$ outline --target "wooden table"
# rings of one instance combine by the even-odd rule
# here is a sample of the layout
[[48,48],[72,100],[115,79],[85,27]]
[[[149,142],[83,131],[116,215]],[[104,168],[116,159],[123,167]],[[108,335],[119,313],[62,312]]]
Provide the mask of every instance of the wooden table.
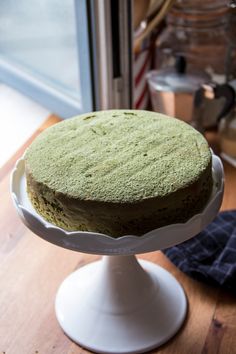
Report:
[[[63,249],[46,242],[36,236],[23,225],[12,203],[9,191],[9,175],[16,161],[22,154],[26,147],[41,130],[59,120],[52,115],[46,122],[0,171],[0,196],[1,200],[0,217],[0,252],[1,256],[0,279],[0,354],[54,354],[79,354],[90,353],[75,344],[64,335],[55,317],[54,306],[55,295],[59,286],[65,277],[76,269],[100,257],[87,255]],[[173,274],[183,286],[186,292],[189,303],[188,315],[184,325],[177,335],[164,345],[151,353],[176,354],[212,354],[216,353],[225,354],[236,354],[236,298],[219,288],[211,288],[188,277],[171,264],[160,251],[141,255],[139,257],[159,264]],[[226,177],[224,201],[222,206],[222,210],[236,208],[236,169],[225,163],[225,171]],[[214,144],[215,134],[209,134],[209,140]]]

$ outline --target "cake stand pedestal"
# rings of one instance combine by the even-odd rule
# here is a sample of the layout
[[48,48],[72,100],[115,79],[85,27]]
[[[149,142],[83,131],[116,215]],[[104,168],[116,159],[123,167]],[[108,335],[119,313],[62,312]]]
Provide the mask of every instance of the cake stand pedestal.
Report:
[[183,323],[186,313],[186,298],[182,288],[175,278],[164,269],[146,261],[138,262],[134,256],[104,256],[102,261],[95,262],[79,269],[64,280],[60,287],[56,297],[56,313],[58,321],[67,335],[85,348],[101,353],[140,353],[159,346],[173,336]]
[[84,347],[95,352],[106,354],[131,353],[141,353],[152,349],[161,345],[173,336],[181,326],[186,316],[187,304],[186,297],[180,284],[171,274],[162,268],[150,262],[136,260],[135,254],[147,252],[165,248],[184,241],[194,236],[213,220],[219,210],[222,201],[224,184],[223,169],[220,159],[213,155],[213,172],[214,186],[212,194],[203,211],[192,218],[186,223],[171,225],[154,230],[140,237],[132,235],[128,235],[115,239],[107,235],[85,232],[67,232],[48,223],[35,212],[27,198],[23,159],[18,161],[12,175],[11,187],[14,203],[22,220],[31,230],[42,238],[59,246],[81,252],[106,255],[101,260],[85,266],[69,275],[62,283],[57,293],[55,306],[57,319],[65,333],[74,341]]

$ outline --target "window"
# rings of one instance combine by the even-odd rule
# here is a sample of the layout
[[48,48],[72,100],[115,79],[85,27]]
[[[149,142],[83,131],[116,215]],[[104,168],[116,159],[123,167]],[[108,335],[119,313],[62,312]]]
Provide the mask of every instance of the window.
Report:
[[98,109],[119,108],[130,108],[132,104],[132,32],[131,9],[132,1],[122,0],[67,0],[63,1],[51,0],[17,0],[0,0],[0,80],[29,96],[60,116],[66,118],[78,114]]
[[62,1],[52,0],[29,1],[29,0],[8,1],[0,0],[0,80],[5,82],[31,97],[62,117],[68,117],[86,111],[93,110],[91,87],[92,83],[90,73],[89,43],[88,36],[86,0],[75,1],[71,0]]

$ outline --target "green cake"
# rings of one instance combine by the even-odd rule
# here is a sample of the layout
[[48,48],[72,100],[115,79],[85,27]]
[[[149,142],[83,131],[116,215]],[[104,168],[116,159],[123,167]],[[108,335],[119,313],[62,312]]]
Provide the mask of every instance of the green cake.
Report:
[[149,111],[125,110],[107,110],[81,115],[64,121],[49,128],[39,135],[27,150],[25,156],[27,187],[28,195],[37,212],[50,222],[66,230],[72,231],[79,230],[104,233],[116,237],[129,234],[141,235],[153,229],[173,223],[183,223],[195,214],[201,211],[209,198],[212,188],[212,170],[211,153],[204,137],[189,125],[179,120]]

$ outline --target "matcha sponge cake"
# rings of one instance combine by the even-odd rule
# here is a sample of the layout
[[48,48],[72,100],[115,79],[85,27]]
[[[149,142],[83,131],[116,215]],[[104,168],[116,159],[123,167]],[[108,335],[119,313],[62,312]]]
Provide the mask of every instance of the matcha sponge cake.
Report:
[[28,195],[35,209],[48,221],[66,230],[73,231],[78,230],[105,233],[114,237],[130,234],[141,235],[151,230],[168,224],[185,222],[196,213],[200,212],[208,200],[212,187],[212,178],[211,153],[204,137],[190,126],[183,122],[154,112],[130,110],[109,110],[85,114],[59,123],[47,129],[36,138],[26,152],[25,157],[27,188]]

